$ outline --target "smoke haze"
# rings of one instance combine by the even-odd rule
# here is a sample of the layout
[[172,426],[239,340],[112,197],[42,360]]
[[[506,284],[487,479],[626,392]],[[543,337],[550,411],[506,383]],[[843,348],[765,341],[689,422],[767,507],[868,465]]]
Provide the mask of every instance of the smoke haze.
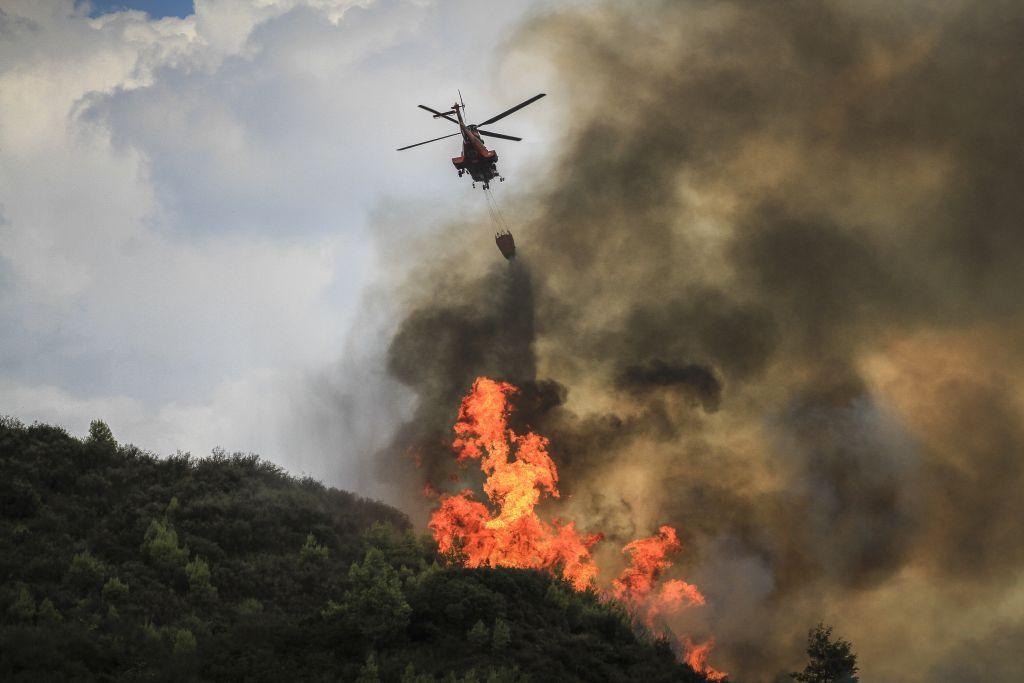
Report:
[[[430,267],[418,269],[403,285],[404,314],[387,352],[389,372],[417,396],[413,416],[376,458],[380,475],[417,494],[426,482],[443,491],[453,471],[449,431],[461,396],[480,373],[522,385],[517,418],[551,439],[564,495],[557,510],[592,531],[605,531],[611,562],[624,541],[672,523],[683,538],[682,570],[708,595],[708,606],[690,610],[676,625],[681,632],[717,637],[714,663],[741,680],[767,680],[799,666],[806,629],[823,619],[855,644],[864,681],[1012,680],[1020,673],[1006,635],[1024,629],[1024,448],[1021,290],[1024,283],[1024,138],[1024,4],[1017,2],[669,2],[559,10],[536,16],[522,27],[507,60],[550,68],[568,105],[564,140],[547,175],[519,182],[534,189],[508,205],[521,259],[508,265],[457,236],[487,229],[476,223],[453,225]],[[431,502],[404,504],[422,517]]]

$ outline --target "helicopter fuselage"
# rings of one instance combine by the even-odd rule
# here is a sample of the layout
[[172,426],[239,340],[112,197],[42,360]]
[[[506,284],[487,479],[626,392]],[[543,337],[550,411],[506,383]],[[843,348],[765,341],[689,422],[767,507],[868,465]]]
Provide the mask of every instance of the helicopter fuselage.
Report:
[[452,158],[452,162],[461,177],[467,171],[475,182],[483,182],[486,190],[491,179],[499,176],[496,166],[498,158],[496,151],[487,149],[476,129],[476,125],[466,125],[462,118],[460,104],[454,104],[453,108],[457,116],[463,139],[463,148],[461,156]]

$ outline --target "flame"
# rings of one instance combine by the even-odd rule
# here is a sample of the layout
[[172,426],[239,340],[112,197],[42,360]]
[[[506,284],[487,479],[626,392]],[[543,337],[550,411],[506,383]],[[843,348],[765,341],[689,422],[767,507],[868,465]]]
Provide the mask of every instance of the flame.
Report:
[[601,539],[600,534],[588,535],[578,533],[573,522],[562,524],[541,520],[534,510],[544,495],[559,498],[557,468],[547,451],[548,439],[531,432],[519,436],[508,427],[507,418],[510,411],[508,396],[519,390],[513,385],[481,377],[477,379],[470,394],[463,399],[454,429],[457,437],[453,443],[459,463],[477,459],[487,478],[483,488],[497,515],[485,504],[473,500],[473,492],[466,490],[454,495],[442,495],[439,508],[432,514],[429,524],[442,553],[460,553],[467,567],[498,566],[554,570],[561,567],[561,574],[579,591],[594,585],[597,571],[589,549]]
[[[557,467],[548,452],[549,439],[532,432],[520,435],[508,427],[508,417],[512,409],[508,398],[519,391],[510,383],[479,377],[462,401],[454,428],[453,447],[461,464],[477,460],[486,478],[483,487],[488,503],[475,500],[473,492],[467,489],[455,494],[442,494],[428,524],[441,552],[472,568],[484,566],[540,569],[559,574],[577,590],[595,589],[598,570],[590,551],[603,535],[579,533],[573,522],[544,521],[535,510],[544,496],[559,498]],[[630,558],[630,565],[611,583],[610,598],[621,601],[652,631],[656,620],[690,606],[704,605],[706,600],[696,586],[678,579],[659,582],[662,575],[673,563],[670,556],[682,547],[675,528],[661,525],[658,535],[629,542],[621,551]],[[686,663],[715,682],[727,677],[706,664],[714,643],[712,638],[697,646],[687,638],[682,641]]]
[[706,678],[712,681],[723,681],[729,674],[717,670],[707,664],[710,653],[714,646],[714,639],[710,638],[704,642],[699,644],[695,643],[688,637],[683,637],[682,642],[685,651],[684,660],[690,667],[699,673],[703,674]]
[[632,541],[623,548],[623,554],[630,555],[631,563],[618,578],[612,581],[612,595],[638,613],[644,611],[644,624],[653,629],[655,618],[677,611],[685,606],[705,604],[705,599],[696,586],[677,579],[666,581],[655,591],[655,585],[662,572],[673,564],[668,555],[679,550],[681,546],[675,529],[669,526],[661,526],[657,536]]

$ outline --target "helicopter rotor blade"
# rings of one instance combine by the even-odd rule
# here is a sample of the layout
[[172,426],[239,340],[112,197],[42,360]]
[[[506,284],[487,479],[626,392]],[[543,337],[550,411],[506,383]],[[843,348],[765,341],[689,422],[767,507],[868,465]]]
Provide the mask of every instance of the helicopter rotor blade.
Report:
[[443,136],[433,139],[410,145],[398,149],[395,151],[401,151],[436,141],[451,137],[458,135],[461,135],[461,132],[462,131]]
[[495,116],[478,124],[479,126],[491,124],[517,111],[543,97],[547,94],[545,93],[541,93]]
[[431,108],[424,105],[417,105],[418,107],[427,111],[435,115],[435,118],[443,118],[454,123],[458,124],[458,121],[450,116],[448,113],[443,113]]
[[514,141],[521,141],[523,138],[508,135],[491,132],[478,129],[477,128],[476,132],[483,136],[499,138]]

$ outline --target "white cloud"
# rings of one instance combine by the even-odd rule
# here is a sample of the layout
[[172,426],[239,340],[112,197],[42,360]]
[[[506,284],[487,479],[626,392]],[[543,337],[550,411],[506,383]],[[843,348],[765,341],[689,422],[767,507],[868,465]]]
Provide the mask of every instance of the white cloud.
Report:
[[[316,0],[197,0],[193,17],[154,20],[140,12],[119,12],[92,19],[71,1],[9,0],[0,15],[0,376],[0,411],[28,420],[56,421],[81,434],[93,418],[107,419],[119,438],[164,453],[180,449],[204,453],[214,446],[257,451],[290,468],[350,484],[366,483],[358,458],[381,443],[401,401],[380,377],[380,338],[347,339],[364,286],[390,265],[376,258],[368,215],[382,204],[434,202],[442,195],[452,212],[480,209],[482,198],[454,178],[448,163],[457,143],[397,155],[395,147],[448,131],[414,104],[444,106],[460,86],[474,107],[491,101],[495,110],[523,95],[519,73],[511,93],[497,77],[495,50],[530,3]],[[506,172],[544,148],[537,138],[504,155]],[[386,310],[375,311],[372,335],[386,327]],[[323,428],[314,436],[301,414],[313,415]],[[338,387],[346,379],[364,386]]]

